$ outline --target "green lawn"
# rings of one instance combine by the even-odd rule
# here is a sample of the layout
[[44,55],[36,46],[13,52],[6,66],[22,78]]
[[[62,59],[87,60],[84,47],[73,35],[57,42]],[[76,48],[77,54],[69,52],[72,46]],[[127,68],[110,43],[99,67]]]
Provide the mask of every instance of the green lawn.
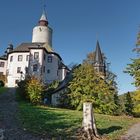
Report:
[[[32,132],[38,134],[46,135],[54,138],[60,136],[65,139],[74,135],[74,133],[82,124],[82,113],[83,112],[64,109],[46,107],[42,106],[32,106],[31,104],[23,102],[20,102],[19,105],[20,110],[19,114],[19,118],[20,120],[23,125],[23,127]],[[122,116],[119,117],[106,115],[96,114],[95,116],[96,118],[98,130],[101,135],[105,135],[107,137],[111,140],[118,138],[121,134],[125,132],[130,126],[138,121],[140,121],[140,119],[136,119],[128,117]]]
[[6,91],[8,89],[5,87],[0,87],[0,94]]

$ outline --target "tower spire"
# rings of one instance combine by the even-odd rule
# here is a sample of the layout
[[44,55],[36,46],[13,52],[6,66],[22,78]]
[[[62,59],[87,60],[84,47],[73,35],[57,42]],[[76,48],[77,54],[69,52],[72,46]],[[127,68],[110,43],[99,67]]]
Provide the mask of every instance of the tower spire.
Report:
[[97,40],[96,48],[95,52],[94,63],[94,67],[97,72],[98,72],[104,77],[106,73],[106,69],[105,71],[106,68],[104,60],[103,55],[101,51],[99,41]]
[[43,9],[41,17],[39,21],[39,25],[42,26],[47,26],[48,24],[48,22],[46,14],[46,7],[45,0],[43,2]]
[[97,40],[96,48],[95,55],[95,62],[99,64],[103,64],[103,59],[100,47],[99,41]]

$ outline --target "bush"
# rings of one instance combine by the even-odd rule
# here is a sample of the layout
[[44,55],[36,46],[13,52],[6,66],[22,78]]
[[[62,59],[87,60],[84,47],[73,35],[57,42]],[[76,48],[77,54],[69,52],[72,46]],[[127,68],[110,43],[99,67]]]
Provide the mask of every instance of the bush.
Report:
[[0,87],[4,87],[4,83],[1,79],[0,82]]
[[25,100],[29,100],[29,97],[26,91],[26,85],[29,79],[28,78],[19,82],[18,83],[17,93],[18,99]]
[[31,103],[36,104],[40,104],[42,101],[43,94],[44,88],[44,86],[40,80],[33,76],[28,80],[28,82],[26,84],[26,88],[27,96],[28,96]]

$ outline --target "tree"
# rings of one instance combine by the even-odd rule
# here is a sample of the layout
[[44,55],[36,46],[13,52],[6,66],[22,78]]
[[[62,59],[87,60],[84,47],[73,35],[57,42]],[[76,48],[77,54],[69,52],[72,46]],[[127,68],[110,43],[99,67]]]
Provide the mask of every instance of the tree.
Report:
[[[114,111],[114,115],[118,115],[121,114],[122,111],[120,105],[121,107],[120,101],[118,97],[118,91],[116,79],[117,77],[114,73],[109,70],[109,68],[108,68],[106,68],[105,76],[104,78],[105,82],[109,85],[110,89],[111,91],[112,89],[112,96],[115,96],[109,100],[112,102],[114,101],[115,106]],[[95,59],[94,61],[95,57],[95,52],[92,52],[88,54],[87,57],[83,62],[83,63],[87,64],[91,64],[94,68]],[[106,57],[103,53],[102,55],[105,63],[106,63],[107,58]],[[109,63],[105,64],[108,66]],[[99,75],[100,77],[100,72]]]
[[133,115],[133,111],[134,107],[133,100],[129,91],[127,94],[126,92],[125,99],[125,111],[127,115]]
[[132,63],[131,64],[127,64],[127,67],[125,71],[123,72],[127,73],[134,78],[135,82],[134,80],[134,83],[137,88],[140,88],[140,56],[139,58],[140,52],[140,46],[139,48],[140,44],[140,33],[139,31],[137,38],[136,48],[133,49],[133,51],[135,51],[137,53],[138,57],[134,59],[131,59]]
[[36,78],[38,77],[33,76],[31,77],[29,77],[31,78],[27,81],[25,86],[27,94],[31,103],[36,104],[40,104],[42,102],[42,98],[44,89],[44,86],[40,79]]
[[124,112],[121,111],[123,111],[121,102],[119,98],[117,93],[114,93],[114,100],[115,106],[114,111],[114,115],[120,115]]
[[71,99],[71,105],[78,110],[81,110],[82,108],[83,102],[92,102],[96,112],[108,114],[114,113],[113,112],[115,105],[113,99],[113,94],[111,89],[110,91],[110,85],[106,83],[106,81],[99,76],[95,71],[92,65],[84,63],[73,71],[73,80],[70,82],[69,87],[69,88],[71,92],[69,95]]
[[134,79],[135,80],[134,83],[137,88],[140,88],[140,58],[135,58],[137,59],[131,59],[132,63],[127,65],[127,67],[125,71],[123,72],[130,74],[130,77],[131,75]]
[[[110,85],[111,85],[112,88],[117,94],[118,90],[116,80],[116,78],[117,76],[107,68],[106,71],[106,77],[105,75],[104,80]],[[91,64],[94,68],[94,62],[95,64],[94,60],[95,62],[94,58],[95,60],[95,52],[90,52],[87,56],[87,57],[83,62],[83,64]],[[105,55],[103,53],[102,55],[104,60],[106,63],[106,59],[107,59]]]
[[133,111],[135,116],[140,117],[140,90],[138,90],[133,93],[134,95],[133,94],[134,102],[134,111]]

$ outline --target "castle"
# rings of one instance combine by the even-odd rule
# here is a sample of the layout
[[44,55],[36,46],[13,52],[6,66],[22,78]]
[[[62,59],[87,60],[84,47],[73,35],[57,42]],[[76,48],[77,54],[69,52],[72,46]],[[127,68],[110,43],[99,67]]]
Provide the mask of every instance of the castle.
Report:
[[68,69],[67,68],[63,63],[63,61],[60,55],[53,50],[52,45],[52,29],[49,27],[48,22],[46,15],[45,10],[44,10],[39,21],[37,26],[33,28],[32,41],[31,43],[22,43],[14,49],[12,44],[9,44],[9,45],[5,53],[7,53],[6,54],[0,57],[0,75],[6,76],[5,77],[5,85],[8,87],[16,87],[18,82],[25,79],[26,75],[34,75],[39,78],[45,83],[50,83],[55,80],[62,81],[65,77],[67,73]]
[[[5,85],[8,87],[16,87],[18,82],[25,79],[26,75],[33,75],[41,79],[42,82],[46,84],[46,83],[50,83],[54,81],[55,80],[59,81],[63,81],[67,75],[68,69],[63,62],[63,61],[60,55],[53,50],[52,43],[52,34],[53,30],[49,27],[48,22],[46,15],[45,10],[44,10],[38,23],[38,25],[33,28],[32,38],[32,42],[30,43],[22,43],[14,49],[12,44],[9,44],[9,45],[5,53],[7,53],[6,54],[0,57],[0,76],[5,78],[4,79]],[[105,65],[103,57],[101,51],[100,46],[98,41],[97,40],[96,50],[95,52],[94,63],[93,65],[96,71],[103,74],[104,77],[105,75]]]

